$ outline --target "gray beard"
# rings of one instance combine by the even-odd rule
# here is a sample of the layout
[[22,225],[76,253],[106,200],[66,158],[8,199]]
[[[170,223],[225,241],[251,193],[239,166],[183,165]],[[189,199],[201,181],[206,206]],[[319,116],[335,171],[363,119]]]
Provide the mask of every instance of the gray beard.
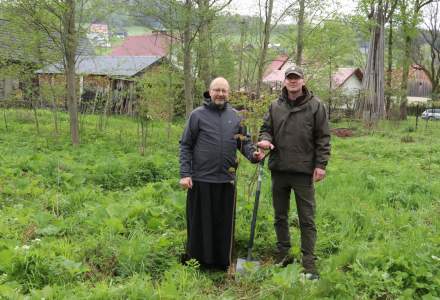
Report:
[[225,106],[225,102],[221,104],[214,103],[215,106],[219,109],[223,109]]
[[224,108],[226,101],[225,99],[223,102],[224,103],[215,103],[217,102],[213,100],[213,103],[217,108],[222,109]]

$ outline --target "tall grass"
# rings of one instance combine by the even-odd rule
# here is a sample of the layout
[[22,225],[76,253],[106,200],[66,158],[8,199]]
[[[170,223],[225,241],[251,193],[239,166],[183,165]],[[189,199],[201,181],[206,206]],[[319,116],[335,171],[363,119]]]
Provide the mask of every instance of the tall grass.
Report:
[[[167,139],[166,124],[159,122],[152,123],[145,156],[139,156],[137,123],[123,117],[111,117],[105,130],[97,130],[98,117],[86,115],[79,149],[70,147],[67,115],[60,114],[60,134],[54,134],[50,112],[38,111],[40,134],[34,128],[32,111],[7,110],[8,127],[0,126],[0,296],[5,298],[88,299],[197,299],[216,298],[239,299],[296,298],[373,299],[416,298],[433,299],[440,296],[440,179],[440,122],[420,123],[416,131],[414,118],[401,123],[383,122],[375,129],[367,129],[357,122],[331,124],[335,127],[352,127],[355,135],[345,138],[332,137],[332,155],[325,180],[316,185],[318,238],[317,251],[321,280],[317,282],[304,281],[300,275],[301,267],[297,263],[283,269],[273,265],[272,258],[275,243],[270,188],[270,172],[265,170],[255,245],[255,256],[263,262],[263,268],[234,279],[228,278],[225,274],[202,271],[196,265],[182,266],[177,262],[186,238],[185,223],[185,194],[178,186],[178,140],[182,131],[182,122],[172,125],[171,138]],[[238,173],[238,194],[236,240],[236,256],[245,255],[253,202],[252,185],[256,168],[242,158]],[[292,254],[300,258],[299,235],[295,220],[295,207],[291,209]]]

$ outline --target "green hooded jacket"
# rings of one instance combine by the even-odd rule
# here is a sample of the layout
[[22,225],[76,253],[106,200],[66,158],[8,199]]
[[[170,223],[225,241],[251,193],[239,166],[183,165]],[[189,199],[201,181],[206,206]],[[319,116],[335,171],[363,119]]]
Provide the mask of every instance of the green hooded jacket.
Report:
[[312,174],[315,168],[325,169],[329,159],[330,153],[330,132],[328,122],[328,117],[325,105],[305,87],[303,87],[303,95],[294,101],[287,100],[287,91],[284,87],[278,100],[273,101],[264,117],[264,123],[261,128],[260,133],[260,140],[268,140],[276,147],[270,152],[269,165],[269,170],[296,173]]

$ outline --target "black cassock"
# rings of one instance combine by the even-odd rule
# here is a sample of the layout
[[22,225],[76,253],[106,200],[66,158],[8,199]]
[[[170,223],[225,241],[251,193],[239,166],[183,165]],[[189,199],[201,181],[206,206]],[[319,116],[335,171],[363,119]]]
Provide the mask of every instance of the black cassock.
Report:
[[193,181],[193,187],[188,190],[187,199],[187,209],[186,213],[187,223],[187,257],[196,259],[202,266],[223,269],[227,269],[231,262],[233,239],[235,206],[234,193],[234,185],[231,183],[213,183]]

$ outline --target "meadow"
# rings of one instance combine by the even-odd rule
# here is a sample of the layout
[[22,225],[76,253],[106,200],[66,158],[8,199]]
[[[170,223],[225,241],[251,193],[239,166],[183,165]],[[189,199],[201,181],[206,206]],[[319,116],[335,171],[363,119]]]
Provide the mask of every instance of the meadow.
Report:
[[[332,136],[332,154],[325,181],[316,184],[318,240],[317,244],[318,266],[321,276],[319,281],[303,280],[298,262],[281,269],[274,265],[272,259],[275,244],[270,189],[270,172],[265,168],[254,250],[255,257],[262,262],[262,268],[232,277],[224,273],[201,270],[195,262],[183,267],[179,262],[186,238],[185,208],[186,194],[179,188],[178,143],[184,121],[173,123],[169,132],[167,123],[156,121],[150,123],[145,154],[140,156],[137,123],[126,117],[110,117],[103,127],[98,116],[89,115],[81,118],[81,145],[75,149],[70,145],[67,115],[60,114],[61,128],[58,134],[54,133],[52,113],[42,110],[38,111],[40,131],[36,131],[32,112],[24,110],[6,110],[0,127],[0,299],[440,299],[440,122],[420,121],[416,130],[414,117],[402,122],[384,121],[374,128],[366,128],[357,121],[331,123],[332,128],[348,127],[354,131],[351,137]],[[237,257],[245,254],[253,203],[256,168],[242,158],[238,172],[236,239]],[[291,216],[292,254],[299,258],[299,234],[293,206]]]

